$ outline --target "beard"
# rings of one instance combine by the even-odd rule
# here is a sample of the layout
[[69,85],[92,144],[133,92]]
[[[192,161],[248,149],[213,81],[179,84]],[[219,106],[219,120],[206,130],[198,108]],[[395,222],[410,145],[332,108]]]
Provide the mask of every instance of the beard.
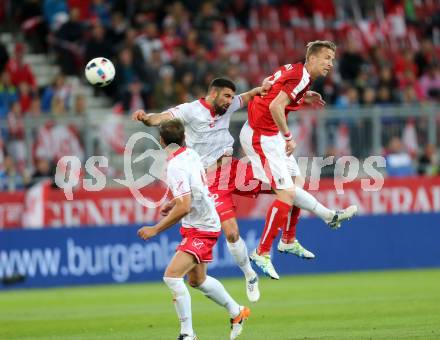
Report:
[[219,104],[214,103],[213,107],[216,114],[217,115],[221,116],[225,114],[229,107],[228,105],[228,107],[217,105]]

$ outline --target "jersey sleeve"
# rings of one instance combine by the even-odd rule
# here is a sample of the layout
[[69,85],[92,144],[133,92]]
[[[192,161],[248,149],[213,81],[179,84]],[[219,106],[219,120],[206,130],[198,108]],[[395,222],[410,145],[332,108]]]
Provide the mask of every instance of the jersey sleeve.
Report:
[[295,101],[298,94],[300,92],[308,85],[309,81],[309,80],[305,75],[301,74],[301,75],[295,72],[292,72],[290,77],[286,79],[286,80],[283,85],[282,89],[289,97],[292,101]]
[[228,112],[232,112],[231,113],[240,109],[243,105],[243,101],[240,95],[235,95],[231,104],[229,108],[228,107]]
[[168,166],[167,177],[167,182],[172,193],[174,198],[181,197],[191,193],[189,178],[185,171],[181,168],[176,166]]
[[167,111],[171,113],[174,118],[176,118],[181,119],[184,123],[188,123],[190,120],[191,111],[190,107],[190,103],[186,103],[182,104],[167,110]]

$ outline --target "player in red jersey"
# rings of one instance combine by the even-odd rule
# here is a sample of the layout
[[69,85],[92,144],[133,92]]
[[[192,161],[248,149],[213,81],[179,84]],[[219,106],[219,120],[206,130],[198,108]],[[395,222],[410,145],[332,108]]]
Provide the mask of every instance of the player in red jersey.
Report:
[[311,195],[299,187],[294,185],[293,177],[300,176],[299,168],[292,154],[296,145],[287,123],[287,117],[289,112],[298,110],[303,101],[325,104],[321,97],[318,93],[309,90],[312,80],[320,76],[326,76],[333,66],[336,48],[335,43],[328,41],[315,41],[307,44],[306,63],[289,64],[282,66],[271,76],[265,79],[273,85],[265,96],[255,96],[248,104],[248,120],[243,127],[240,134],[241,145],[251,161],[254,175],[258,179],[264,182],[270,183],[277,196],[267,213],[265,225],[259,246],[250,256],[252,261],[267,275],[275,279],[279,279],[270,259],[270,251],[273,241],[277,235],[279,228],[284,228],[284,235],[278,247],[280,251],[288,252],[290,240],[286,240],[289,227],[294,227],[300,209],[293,208],[293,206],[313,212],[333,228],[339,227],[341,222],[352,217],[357,211],[357,206],[351,206],[346,209],[337,211],[326,208]]

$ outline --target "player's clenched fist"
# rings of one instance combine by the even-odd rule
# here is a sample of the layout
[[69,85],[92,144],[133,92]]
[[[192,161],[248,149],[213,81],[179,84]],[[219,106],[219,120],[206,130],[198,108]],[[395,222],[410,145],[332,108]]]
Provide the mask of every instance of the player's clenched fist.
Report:
[[143,110],[136,110],[132,115],[132,120],[137,121],[143,121],[146,114]]
[[137,234],[141,239],[146,240],[147,240],[157,235],[157,231],[156,228],[147,226],[144,226],[137,231]]

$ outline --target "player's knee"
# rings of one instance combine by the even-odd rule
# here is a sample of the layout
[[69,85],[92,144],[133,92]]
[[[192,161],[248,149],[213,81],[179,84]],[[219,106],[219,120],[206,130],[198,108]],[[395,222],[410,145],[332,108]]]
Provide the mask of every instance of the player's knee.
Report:
[[295,198],[295,192],[294,188],[290,189],[289,189],[277,191],[277,199],[288,204],[292,204]]
[[198,278],[188,278],[188,283],[192,288],[196,288],[202,284],[204,282],[202,281]]
[[227,240],[227,242],[233,243],[237,242],[240,236],[238,226],[235,219],[230,219],[222,222],[222,226],[223,232]]
[[225,234],[225,236],[227,240],[227,242],[232,243],[234,243],[238,241],[240,236],[238,230],[230,230],[229,232]]
[[206,279],[206,275],[197,275],[193,273],[189,273],[188,276],[188,283],[191,287],[196,288],[200,286]]

